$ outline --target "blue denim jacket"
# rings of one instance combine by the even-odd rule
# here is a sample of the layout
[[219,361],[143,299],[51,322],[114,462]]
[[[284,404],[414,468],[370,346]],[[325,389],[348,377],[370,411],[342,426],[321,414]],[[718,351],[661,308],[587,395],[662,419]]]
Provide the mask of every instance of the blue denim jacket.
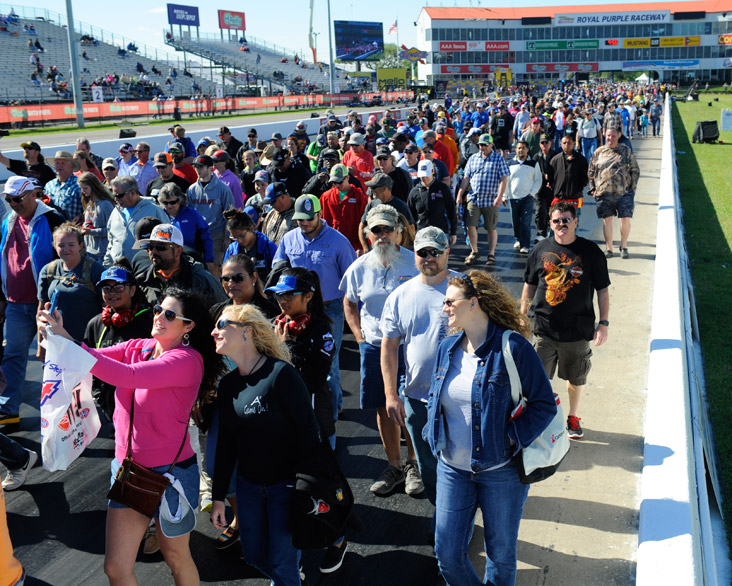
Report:
[[[513,422],[509,420],[514,406],[511,397],[510,381],[503,357],[501,345],[504,330],[490,321],[485,342],[477,349],[476,354],[480,359],[473,384],[471,416],[472,446],[471,467],[475,473],[502,463],[538,437],[555,415],[557,410],[552,388],[538,355],[528,341],[517,333],[510,338],[510,346],[522,384],[522,388],[527,404],[523,414]],[[452,356],[464,336],[463,332],[446,338],[441,342],[438,352],[429,395],[427,423],[422,433],[436,458],[446,445],[444,420],[442,416],[441,395]],[[510,438],[515,442],[516,446],[510,446]]]

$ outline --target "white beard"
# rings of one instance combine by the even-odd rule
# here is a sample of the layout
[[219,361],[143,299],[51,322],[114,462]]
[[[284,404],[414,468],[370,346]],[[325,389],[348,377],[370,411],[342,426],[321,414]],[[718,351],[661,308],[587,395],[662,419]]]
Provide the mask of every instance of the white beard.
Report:
[[372,261],[375,266],[384,266],[388,267],[396,261],[399,255],[399,249],[394,243],[389,240],[379,241],[373,245],[373,253],[371,256]]

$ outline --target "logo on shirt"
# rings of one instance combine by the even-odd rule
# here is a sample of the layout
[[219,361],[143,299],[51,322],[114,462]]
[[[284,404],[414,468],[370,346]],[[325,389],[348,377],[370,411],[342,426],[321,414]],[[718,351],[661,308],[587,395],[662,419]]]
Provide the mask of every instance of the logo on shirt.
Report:
[[313,504],[313,508],[307,513],[311,515],[316,515],[325,514],[330,511],[330,506],[326,502],[321,499],[316,499],[312,496],[311,499]]
[[252,415],[266,413],[268,410],[268,405],[262,405],[260,396],[252,400],[250,404],[245,407],[243,411],[245,415]]
[[568,292],[574,286],[580,283],[580,278],[583,274],[583,270],[581,266],[579,257],[570,257],[564,253],[547,252],[542,255],[542,259],[544,264],[544,279],[547,287],[545,295],[545,299],[550,306],[557,306],[566,300]]

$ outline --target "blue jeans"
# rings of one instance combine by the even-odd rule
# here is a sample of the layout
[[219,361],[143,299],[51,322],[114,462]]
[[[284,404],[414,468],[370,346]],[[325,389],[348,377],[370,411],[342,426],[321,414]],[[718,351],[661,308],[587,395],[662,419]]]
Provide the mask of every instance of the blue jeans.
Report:
[[5,312],[6,321],[5,328],[5,338],[7,343],[2,362],[2,368],[7,379],[7,386],[0,396],[0,411],[7,414],[18,414],[23,397],[29,349],[37,333],[36,315],[38,303],[26,304],[8,302]]
[[333,399],[334,417],[334,421],[338,421],[338,413],[343,403],[343,397],[340,380],[339,355],[343,336],[344,322],[345,318],[342,298],[338,298],[326,304],[325,309],[326,313],[333,321],[332,327],[335,346],[335,352],[328,378],[328,383]]
[[534,198],[531,196],[527,196],[520,199],[509,199],[510,204],[514,237],[518,240],[521,248],[529,248],[531,237],[531,223],[534,206]]
[[[437,465],[437,490],[435,550],[441,572],[448,586],[514,586],[516,577],[518,529],[530,485],[521,484],[516,467],[512,462],[497,470],[474,473],[454,469],[440,460]],[[481,582],[468,556],[468,547],[478,506],[483,514],[486,563],[485,577]]]
[[427,404],[417,399],[412,399],[404,396],[404,404],[406,415],[405,423],[412,440],[425,489],[425,494],[430,503],[434,505],[436,497],[436,468],[437,462],[429,446],[422,436],[423,430],[427,422]]
[[589,164],[593,154],[597,147],[597,138],[581,138],[581,143],[582,153],[585,158]]
[[565,134],[565,129],[556,129],[555,131],[554,142],[554,147],[556,151],[562,150],[561,149],[561,141]]
[[290,525],[290,504],[294,490],[293,486],[282,483],[270,485],[257,485],[237,476],[236,483],[237,507],[240,512],[239,519],[242,552],[247,563],[254,566],[272,580],[275,586],[300,586],[299,559],[299,551],[293,546]]
[[661,123],[660,117],[651,117],[652,133],[654,137],[656,136],[660,136],[660,121]]
[[28,463],[30,455],[20,444],[5,435],[0,433],[0,462],[9,470],[17,470],[22,468]]

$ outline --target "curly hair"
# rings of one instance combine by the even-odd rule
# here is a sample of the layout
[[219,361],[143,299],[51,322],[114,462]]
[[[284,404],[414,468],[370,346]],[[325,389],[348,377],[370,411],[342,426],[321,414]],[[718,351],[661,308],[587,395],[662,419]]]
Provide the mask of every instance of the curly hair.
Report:
[[478,270],[470,270],[463,276],[456,276],[449,279],[448,284],[461,290],[467,297],[477,297],[481,310],[487,315],[490,320],[502,328],[516,331],[528,339],[530,334],[530,330],[528,317],[519,311],[519,303],[514,299],[506,288],[487,272]]
[[258,352],[266,356],[282,360],[291,364],[291,354],[286,344],[278,339],[274,331],[271,323],[258,308],[250,304],[244,305],[231,305],[226,307],[222,312],[222,316],[225,314],[230,315],[234,321],[241,323],[252,328],[252,339]]

